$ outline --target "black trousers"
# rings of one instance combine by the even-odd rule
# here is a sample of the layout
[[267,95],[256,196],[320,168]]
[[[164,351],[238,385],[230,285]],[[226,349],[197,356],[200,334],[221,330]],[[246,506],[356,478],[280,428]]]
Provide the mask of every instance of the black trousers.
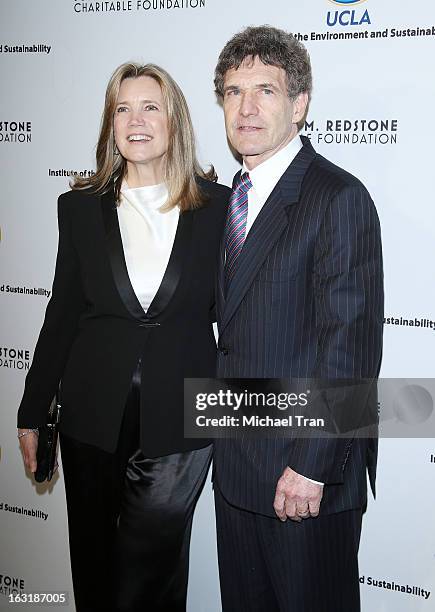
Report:
[[139,447],[139,418],[138,385],[132,385],[124,416],[117,449],[113,454],[62,435],[60,441],[67,504],[71,565],[75,599],[77,612],[185,612],[186,604],[190,538],[193,512],[207,474],[211,458],[211,446],[197,450],[152,459],[144,457]]
[[357,558],[360,535],[362,510],[355,510],[307,519],[299,523],[288,520],[284,523],[279,520],[250,512],[230,505],[221,494],[215,481],[215,499],[220,581],[223,612],[360,612],[358,562]]

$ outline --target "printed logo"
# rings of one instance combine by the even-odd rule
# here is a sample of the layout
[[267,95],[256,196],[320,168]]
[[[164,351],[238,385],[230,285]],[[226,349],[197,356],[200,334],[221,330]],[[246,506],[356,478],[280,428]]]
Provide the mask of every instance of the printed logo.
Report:
[[367,0],[328,0],[331,2],[335,4],[342,5],[354,5],[359,4],[366,1]]
[[29,508],[22,506],[14,505],[3,502],[0,502],[0,511],[8,512],[24,516],[31,518],[39,519],[45,521],[48,519],[48,513],[42,511],[38,509]]
[[376,118],[338,119],[332,119],[328,118],[323,121],[321,126],[317,120],[305,121],[305,135],[317,144],[372,145],[396,145],[399,127],[397,119],[389,118],[380,119]]
[[32,126],[31,121],[16,121],[0,121],[0,143],[30,143],[32,139]]
[[43,296],[49,299],[51,295],[51,290],[43,288],[32,287],[22,286],[14,286],[7,284],[2,284],[0,287],[0,293],[4,293],[9,294],[9,293],[18,294],[39,296]]
[[27,371],[30,367],[30,352],[28,349],[9,347],[0,346],[0,368],[5,368],[19,370],[23,370]]
[[412,585],[400,583],[396,583],[395,581],[376,578],[362,575],[359,579],[360,584],[366,585],[371,587],[380,588],[387,590],[396,592],[410,596],[418,597],[427,600],[431,595],[431,591],[426,588],[424,588],[420,585]]
[[345,7],[350,7],[343,10],[328,11],[326,17],[326,25],[330,27],[340,27],[357,26],[367,24],[371,24],[371,20],[369,15],[368,10],[361,11],[361,10],[350,8],[365,1],[366,0],[328,0],[332,3],[338,5],[343,9]]
[[418,328],[422,330],[427,330],[431,329],[435,332],[435,321],[427,318],[415,317],[410,318],[397,315],[392,316],[384,318],[384,325],[390,325],[406,327]]
[[103,1],[77,1],[73,0],[73,9],[75,13],[85,14],[102,13],[145,11],[169,11],[175,9],[201,9],[206,7],[206,0],[125,0],[111,1],[107,0]]
[[52,45],[42,44],[38,44],[24,45],[26,44],[12,45],[0,44],[0,53],[11,54],[25,54],[29,53],[36,54],[49,54],[52,49]]
[[25,579],[20,576],[16,576],[1,572],[0,575],[0,595],[7,596],[13,594],[18,594],[25,590]]
[[55,169],[49,168],[48,171],[48,177],[76,177],[78,176],[82,178],[89,178],[95,175],[95,171],[91,169],[75,170],[71,169],[59,168]]

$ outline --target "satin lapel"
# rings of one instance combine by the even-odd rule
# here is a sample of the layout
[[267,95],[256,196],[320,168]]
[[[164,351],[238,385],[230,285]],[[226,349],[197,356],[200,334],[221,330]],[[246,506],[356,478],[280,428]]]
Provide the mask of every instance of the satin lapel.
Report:
[[181,276],[183,264],[189,249],[191,243],[193,226],[193,211],[187,211],[180,214],[176,233],[173,246],[167,267],[163,278],[158,290],[147,311],[147,317],[156,317],[164,310],[172,298],[177,288]]
[[113,192],[111,191],[102,195],[101,200],[101,206],[106,235],[106,244],[115,283],[120,296],[127,309],[134,318],[141,319],[145,319],[146,315],[134,291],[129,278],[125,260],[115,201]]
[[252,225],[238,260],[237,267],[227,293],[225,301],[220,329],[220,334],[228,324],[253,281],[263,262],[288,224],[287,207],[298,202],[303,178],[316,153],[309,140],[305,137],[301,137],[304,145],[280,179]]
[[106,234],[106,243],[114,278],[119,294],[127,309],[133,317],[145,321],[159,315],[168,304],[175,292],[181,276],[182,264],[191,240],[193,221],[193,213],[189,211],[180,214],[173,246],[167,267],[161,283],[146,313],[139,302],[130,281],[125,260],[116,206],[114,200],[113,193],[109,192],[101,197],[102,211]]

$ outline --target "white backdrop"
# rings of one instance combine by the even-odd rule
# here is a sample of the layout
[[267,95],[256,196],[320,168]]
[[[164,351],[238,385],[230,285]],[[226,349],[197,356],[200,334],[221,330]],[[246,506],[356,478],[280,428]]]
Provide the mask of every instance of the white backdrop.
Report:
[[[196,130],[201,162],[214,164],[223,183],[229,184],[238,166],[227,147],[221,110],[213,93],[212,76],[218,53],[231,35],[246,25],[272,24],[302,36],[313,60],[314,93],[306,131],[317,150],[362,179],[375,199],[382,225],[385,265],[386,316],[383,376],[434,377],[435,320],[433,161],[435,83],[433,73],[435,42],[435,8],[431,0],[420,0],[417,11],[412,3],[389,0],[348,1],[313,0],[309,2],[244,0],[127,0],[119,2],[77,2],[73,0],[3,0],[0,6],[0,54],[2,89],[0,108],[0,159],[2,174],[0,265],[1,334],[0,339],[0,610],[25,609],[22,605],[8,603],[9,592],[72,591],[68,555],[66,518],[62,474],[50,487],[36,486],[24,472],[15,434],[16,411],[51,287],[57,241],[56,199],[68,186],[68,172],[89,172],[94,166],[94,152],[106,83],[114,68],[126,60],[159,63],[174,76],[187,96]],[[432,439],[381,441],[377,501],[369,504],[364,524],[360,554],[363,612],[435,611],[435,486],[435,445]],[[209,483],[199,503],[193,531],[189,610],[193,612],[216,612],[220,611],[211,489]],[[416,319],[428,319],[426,327],[408,324]],[[405,592],[394,590],[394,584],[403,587]],[[75,610],[72,602],[65,610]]]

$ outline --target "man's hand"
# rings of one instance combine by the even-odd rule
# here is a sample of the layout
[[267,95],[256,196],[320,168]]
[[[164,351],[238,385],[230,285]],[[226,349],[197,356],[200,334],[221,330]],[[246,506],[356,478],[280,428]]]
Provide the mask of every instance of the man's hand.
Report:
[[295,521],[299,522],[303,519],[318,516],[321,501],[323,493],[323,486],[312,482],[287,466],[277,484],[275,497],[273,506],[276,514],[281,521],[286,521],[287,517]]

